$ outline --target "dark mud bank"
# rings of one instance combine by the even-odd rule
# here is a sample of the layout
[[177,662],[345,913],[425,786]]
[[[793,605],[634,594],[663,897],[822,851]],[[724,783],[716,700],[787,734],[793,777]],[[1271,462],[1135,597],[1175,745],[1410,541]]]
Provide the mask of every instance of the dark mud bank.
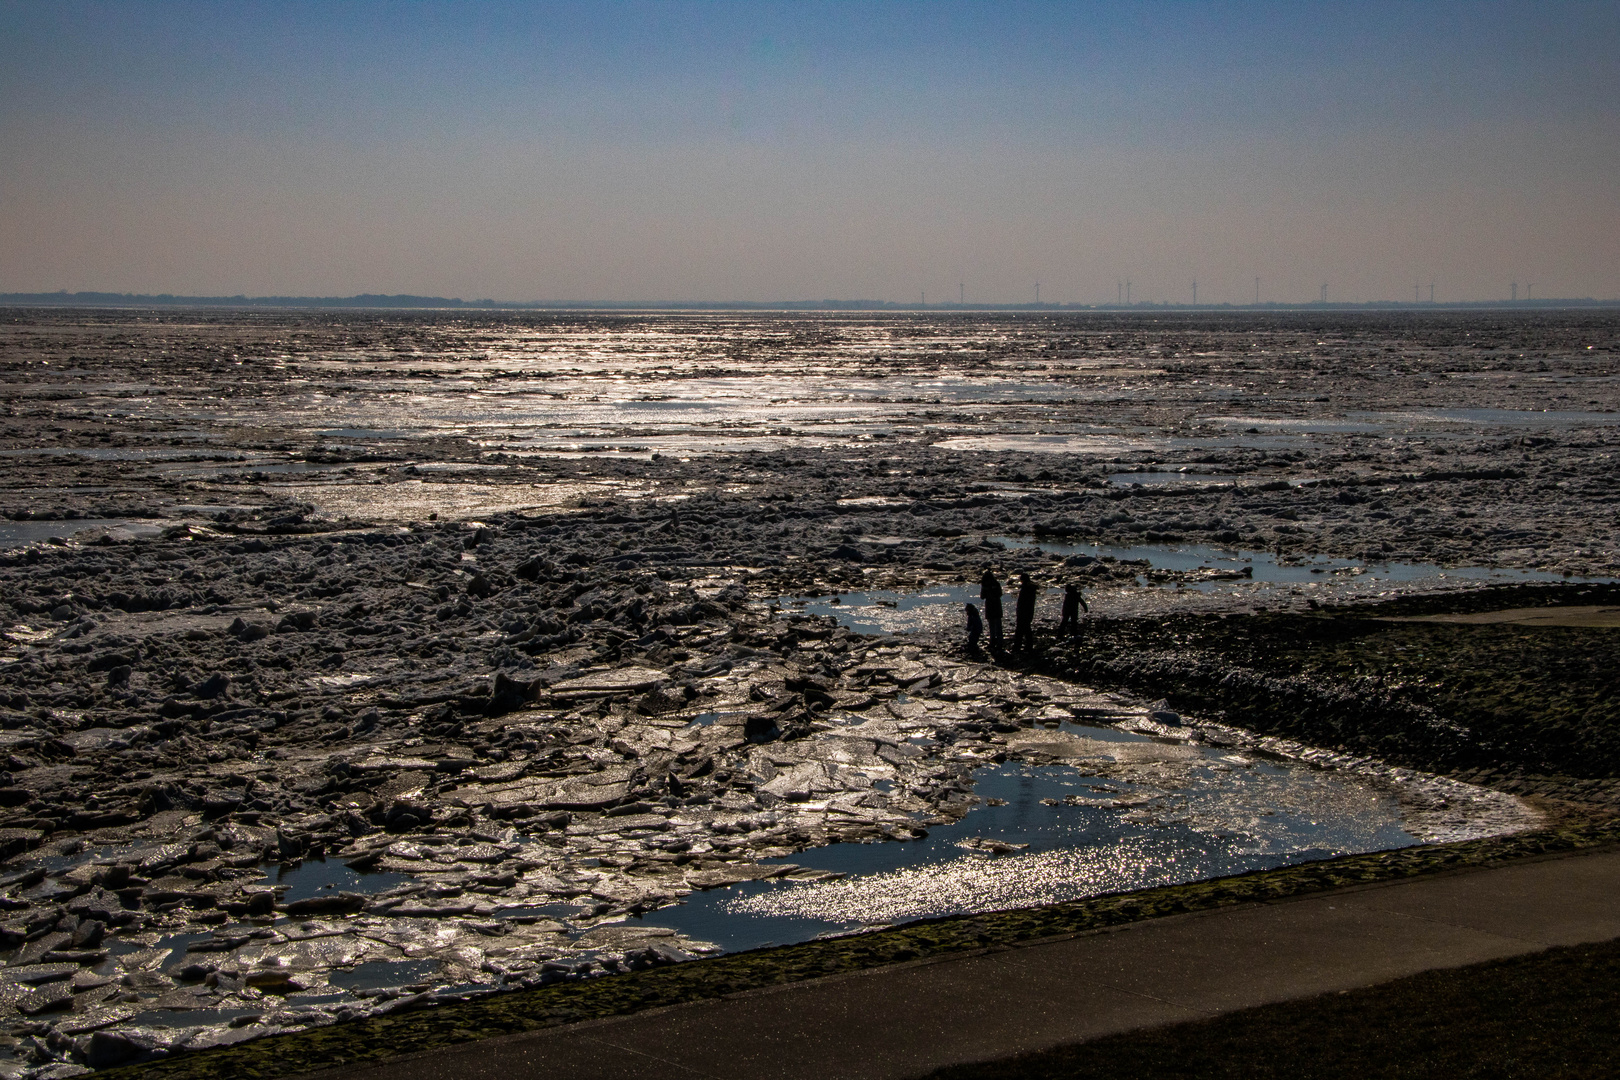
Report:
[[1526,625],[1506,621],[1438,622],[1423,617],[1566,608],[1578,610],[1620,604],[1620,587],[1612,585],[1526,585],[1488,588],[1462,594],[1411,598],[1318,612],[1092,620],[1082,639],[1054,644],[1035,665],[1052,675],[1163,698],[1176,710],[1340,751],[1451,775],[1503,789],[1620,809],[1620,629],[1612,626]]

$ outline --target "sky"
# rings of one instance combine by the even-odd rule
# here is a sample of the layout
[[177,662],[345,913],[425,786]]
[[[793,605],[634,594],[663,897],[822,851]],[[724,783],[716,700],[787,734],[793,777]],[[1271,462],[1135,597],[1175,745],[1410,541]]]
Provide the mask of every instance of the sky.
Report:
[[1132,300],[1228,302],[1296,301],[1405,299],[1478,300],[1519,296],[1620,298],[1620,3],[1129,3],[705,3],[107,2],[0,0],[0,292],[85,290],[202,295],[413,294],[513,300],[671,301],[860,299],[997,302],[1111,303],[1129,280]]

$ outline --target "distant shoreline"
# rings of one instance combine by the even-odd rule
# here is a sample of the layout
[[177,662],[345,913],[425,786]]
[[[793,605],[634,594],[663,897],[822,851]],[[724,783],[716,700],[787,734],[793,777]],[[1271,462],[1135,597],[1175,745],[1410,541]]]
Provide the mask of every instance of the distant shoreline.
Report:
[[1568,298],[1440,302],[1381,301],[1236,304],[1194,304],[1144,301],[1128,304],[1084,304],[1036,303],[979,304],[949,303],[918,305],[876,300],[771,301],[541,301],[517,302],[406,295],[361,294],[347,297],[235,296],[192,296],[60,291],[47,293],[0,293],[0,307],[109,308],[162,308],[531,311],[572,312],[856,312],[945,313],[1010,312],[1035,313],[1235,313],[1308,312],[1603,309],[1620,308],[1620,299]]

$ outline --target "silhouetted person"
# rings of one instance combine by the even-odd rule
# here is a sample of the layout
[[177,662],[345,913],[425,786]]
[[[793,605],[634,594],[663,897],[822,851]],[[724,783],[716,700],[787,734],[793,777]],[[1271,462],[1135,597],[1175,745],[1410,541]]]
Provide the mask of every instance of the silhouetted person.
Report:
[[979,650],[979,642],[983,629],[982,621],[977,607],[971,603],[966,603],[967,632],[967,652],[976,654]]
[[1079,612],[1083,607],[1089,614],[1089,608],[1083,597],[1081,588],[1076,584],[1066,584],[1062,606],[1059,634],[1069,633],[1071,636],[1080,634]]
[[984,606],[984,617],[988,625],[990,649],[998,651],[1003,647],[1002,588],[988,567],[981,578],[981,600]]
[[1020,575],[1020,586],[1016,603],[1016,618],[1014,640],[1014,647],[1034,650],[1033,622],[1039,589],[1026,572]]

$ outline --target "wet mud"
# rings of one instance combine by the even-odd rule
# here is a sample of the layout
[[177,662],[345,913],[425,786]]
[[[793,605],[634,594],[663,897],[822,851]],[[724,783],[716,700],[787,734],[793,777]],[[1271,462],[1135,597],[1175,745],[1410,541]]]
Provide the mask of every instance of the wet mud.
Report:
[[[794,599],[967,587],[984,570],[1082,586],[1097,619],[1213,618],[1480,587],[1439,573],[1455,565],[1603,579],[1620,567],[1609,473],[1620,430],[1610,315],[1163,319],[310,316],[11,312],[0,333],[6,399],[0,596],[6,628],[0,667],[2,1012],[17,1074],[59,1075],[458,998],[680,963],[714,944],[637,917],[704,890],[762,879],[830,882],[836,874],[788,860],[828,844],[900,842],[961,821],[977,803],[975,773],[1003,763],[1081,761],[1097,776],[1176,768],[1176,750],[1125,763],[1062,732],[1062,723],[1136,725],[1163,746],[1257,748],[1372,776],[1399,793],[1411,837],[1456,839],[1527,827],[1535,813],[1488,788],[1410,773],[1458,762],[1256,721],[1241,708],[1153,703],[1146,679],[1105,676],[1092,654],[1063,653],[1041,608],[1037,657],[966,654],[949,619],[875,639]],[[1261,551],[1307,580],[1261,582],[1235,569],[1051,549],[1192,544]],[[1405,580],[1368,569],[1404,561],[1438,568]],[[1317,559],[1336,559],[1348,572],[1308,574]]]

